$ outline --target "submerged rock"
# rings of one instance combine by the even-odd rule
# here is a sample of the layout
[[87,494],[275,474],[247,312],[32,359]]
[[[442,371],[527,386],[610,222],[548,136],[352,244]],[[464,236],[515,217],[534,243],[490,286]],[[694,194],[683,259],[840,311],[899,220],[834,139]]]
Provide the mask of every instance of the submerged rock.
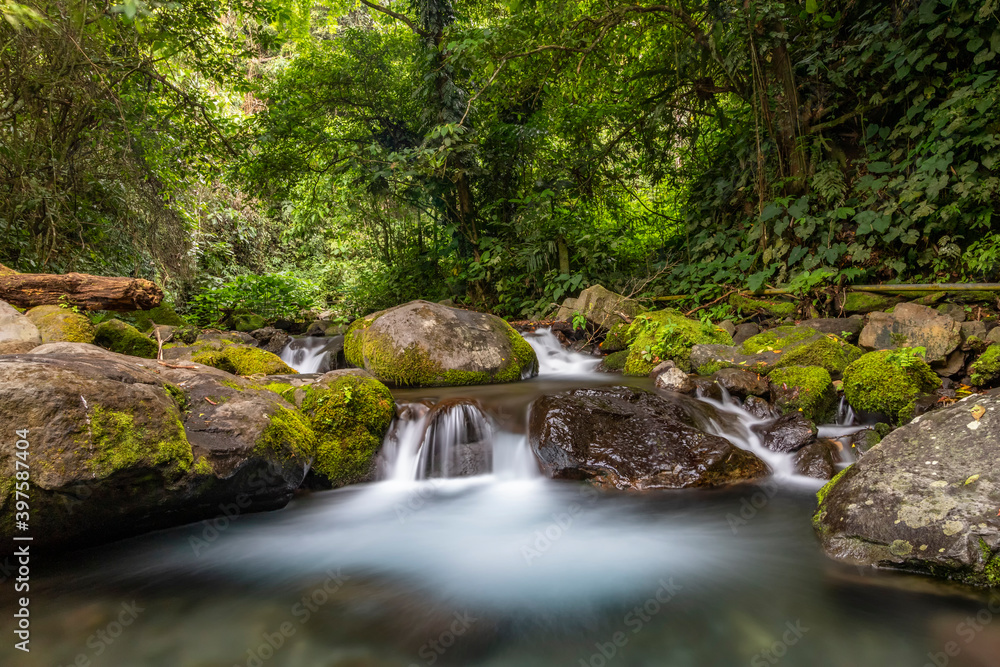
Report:
[[444,386],[490,384],[517,381],[537,374],[538,363],[534,350],[507,322],[493,315],[452,308],[424,301],[415,301],[359,319],[352,324],[345,337],[344,351],[348,361],[355,366],[366,369],[381,381],[394,386]]
[[973,395],[951,406],[923,416],[889,434],[851,467],[840,474],[818,494],[819,506],[813,520],[828,555],[857,564],[897,568],[960,580],[974,585],[1000,586],[1000,521],[997,517],[1000,499],[1000,397]]
[[734,445],[727,440],[698,430],[690,412],[678,401],[629,387],[580,389],[538,399],[532,406],[529,421],[529,441],[546,475],[554,478],[588,480],[600,486],[622,489],[651,489],[725,485],[766,476],[770,471],[766,463],[753,454]]
[[24,353],[42,344],[41,336],[37,327],[31,320],[4,301],[0,301],[0,354],[11,354]]

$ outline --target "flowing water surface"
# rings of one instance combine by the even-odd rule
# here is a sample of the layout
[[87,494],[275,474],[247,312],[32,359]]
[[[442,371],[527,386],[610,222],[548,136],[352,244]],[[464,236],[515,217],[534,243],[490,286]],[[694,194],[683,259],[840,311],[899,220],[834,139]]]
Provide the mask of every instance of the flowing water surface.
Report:
[[[562,350],[548,331],[529,336],[540,357],[540,377],[514,385],[396,391],[400,410],[380,455],[379,482],[301,496],[280,512],[218,518],[47,561],[32,579],[32,653],[15,652],[12,639],[0,645],[0,664],[34,666],[213,667],[566,666],[679,667],[784,665],[809,667],[1000,666],[1000,626],[985,597],[918,577],[843,566],[825,558],[809,525],[819,482],[795,475],[789,457],[764,450],[751,427],[758,421],[727,400],[688,406],[700,426],[764,457],[776,473],[765,482],[722,490],[699,489],[639,494],[598,492],[586,485],[542,479],[525,438],[526,414],[537,396],[573,388],[627,383],[651,389],[650,381],[595,373],[596,360]],[[827,436],[855,429],[845,408],[840,424],[823,427]],[[12,608],[10,585],[3,587],[4,608]],[[10,618],[2,620],[3,636],[12,637]]]

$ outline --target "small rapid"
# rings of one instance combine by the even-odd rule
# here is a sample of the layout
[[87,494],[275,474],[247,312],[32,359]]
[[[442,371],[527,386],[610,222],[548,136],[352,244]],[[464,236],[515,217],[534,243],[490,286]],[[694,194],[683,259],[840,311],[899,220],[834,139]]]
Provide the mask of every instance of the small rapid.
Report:
[[343,336],[326,337],[320,336],[303,336],[292,338],[279,355],[282,360],[300,374],[324,373],[332,369],[332,359],[343,346]]

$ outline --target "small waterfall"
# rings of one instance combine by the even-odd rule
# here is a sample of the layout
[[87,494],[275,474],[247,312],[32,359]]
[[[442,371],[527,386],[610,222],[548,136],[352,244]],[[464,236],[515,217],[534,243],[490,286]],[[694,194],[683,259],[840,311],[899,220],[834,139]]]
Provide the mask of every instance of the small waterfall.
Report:
[[540,328],[533,332],[525,334],[524,338],[535,351],[539,362],[539,376],[566,375],[585,375],[593,373],[600,363],[600,359],[567,349],[561,343],[550,328]]
[[409,481],[439,478],[468,477],[493,473],[499,476],[519,478],[534,477],[538,475],[537,467],[525,437],[498,431],[476,402],[468,399],[452,399],[428,406],[422,403],[402,404],[384,442],[380,460],[380,475],[385,479],[397,481]]
[[279,356],[283,361],[301,374],[324,373],[336,367],[336,356],[342,350],[343,336],[326,337],[318,336],[295,337],[288,343]]
[[856,423],[856,418],[853,409],[847,401],[845,397],[841,397],[838,407],[836,419],[835,423],[839,426],[854,426]]

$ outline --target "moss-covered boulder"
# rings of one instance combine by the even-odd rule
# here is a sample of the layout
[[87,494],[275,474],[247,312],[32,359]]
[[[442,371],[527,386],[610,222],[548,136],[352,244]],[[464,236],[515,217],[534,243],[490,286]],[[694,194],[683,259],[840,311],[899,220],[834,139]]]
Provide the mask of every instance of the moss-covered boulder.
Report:
[[663,310],[640,315],[634,320],[629,329],[629,335],[633,338],[624,370],[626,375],[647,376],[658,363],[668,360],[674,361],[683,371],[692,371],[691,350],[696,345],[732,345],[732,339],[726,331],[713,325],[686,318],[675,310]]
[[907,422],[913,415],[913,404],[917,399],[941,386],[941,380],[922,359],[913,355],[885,350],[867,353],[844,370],[843,387],[847,402],[856,410],[884,415],[895,424]]
[[12,354],[28,352],[33,348],[41,345],[41,336],[35,324],[23,314],[4,301],[0,301],[0,354]]
[[779,368],[791,366],[817,366],[825,369],[835,378],[839,378],[848,365],[863,356],[864,352],[859,348],[832,334],[828,334],[798,346],[782,354],[775,367]]
[[395,403],[389,389],[375,378],[357,373],[355,368],[328,372],[314,384],[305,388],[301,403],[301,410],[307,417],[316,435],[315,460],[311,469],[333,487],[374,479],[376,456],[395,413]]
[[604,357],[598,369],[599,371],[610,372],[622,372],[628,359],[628,350],[620,350],[609,354]]
[[843,312],[849,314],[865,314],[889,309],[899,302],[899,298],[895,297],[866,292],[848,292],[845,297],[838,300],[838,305]]
[[774,352],[778,354],[786,354],[798,348],[818,340],[824,336],[820,332],[809,327],[786,325],[762,332],[745,340],[740,349],[744,354],[751,355],[767,352]]
[[824,368],[815,366],[790,366],[773,370],[768,377],[772,402],[782,413],[799,412],[807,419],[817,423],[824,423],[831,419],[835,410],[836,394],[830,373]]
[[89,319],[85,316],[72,310],[53,305],[44,305],[29,309],[25,314],[38,329],[42,343],[66,342],[93,343],[95,336],[95,330]]
[[147,358],[156,358],[158,349],[157,343],[141,333],[134,327],[119,320],[113,319],[97,325],[94,343],[106,349],[122,354]]
[[737,312],[741,316],[745,318],[755,315],[764,315],[769,317],[782,318],[793,316],[797,308],[795,303],[775,300],[760,299],[738,294],[732,294],[729,299],[729,303]]
[[[270,413],[262,403],[242,411],[240,419],[249,436],[241,448],[232,440],[222,442],[226,415],[235,415],[232,402],[224,400],[224,385],[213,392],[215,406],[182,386],[186,379],[169,377],[174,371],[147,360],[116,354],[88,344],[59,343],[40,346],[32,354],[0,357],[0,429],[11,434],[26,429],[30,464],[31,531],[35,545],[78,547],[220,514],[222,504],[239,501],[240,512],[282,506],[305,475],[308,459],[297,460],[286,477],[270,472],[283,469],[275,456],[255,456],[253,439],[266,432]],[[0,535],[11,537],[15,515],[14,488],[17,456],[16,437],[0,440]],[[187,426],[190,419],[206,419],[213,410],[218,410],[201,442]],[[291,407],[269,392],[261,391],[271,405]],[[242,420],[256,420],[253,428]]]
[[169,303],[163,302],[158,306],[150,310],[140,311],[132,311],[119,314],[119,318],[126,322],[131,324],[140,331],[146,333],[151,331],[155,325],[171,326],[180,328],[190,326],[189,322],[178,314]]
[[891,433],[821,490],[813,523],[829,556],[858,565],[900,569],[952,579],[979,586],[1000,587],[1000,524],[997,520],[997,510],[1000,506],[1000,470],[995,463],[1000,459],[1000,396],[971,396],[950,406],[922,416]]
[[266,321],[263,317],[252,312],[239,312],[233,315],[233,324],[232,328],[236,331],[243,332],[251,332],[265,327]]
[[443,386],[472,385],[514,382],[537,374],[538,362],[534,350],[508,323],[496,316],[453,308],[425,301],[415,301],[358,319],[352,324],[345,335],[344,350],[347,360],[353,365],[367,370],[382,382],[392,386]]
[[235,375],[268,375],[291,374],[297,373],[275,354],[252,346],[233,342],[227,338],[200,339],[192,346],[168,344],[164,346],[164,359],[171,361],[190,361],[219,369]]
[[631,333],[631,324],[624,322],[618,322],[611,327],[606,335],[604,340],[600,343],[600,349],[607,353],[611,353],[624,350],[628,348],[635,338],[635,334]]
[[978,386],[989,386],[995,384],[1000,378],[1000,345],[994,344],[987,348],[974,363],[970,366],[971,378],[972,384]]

